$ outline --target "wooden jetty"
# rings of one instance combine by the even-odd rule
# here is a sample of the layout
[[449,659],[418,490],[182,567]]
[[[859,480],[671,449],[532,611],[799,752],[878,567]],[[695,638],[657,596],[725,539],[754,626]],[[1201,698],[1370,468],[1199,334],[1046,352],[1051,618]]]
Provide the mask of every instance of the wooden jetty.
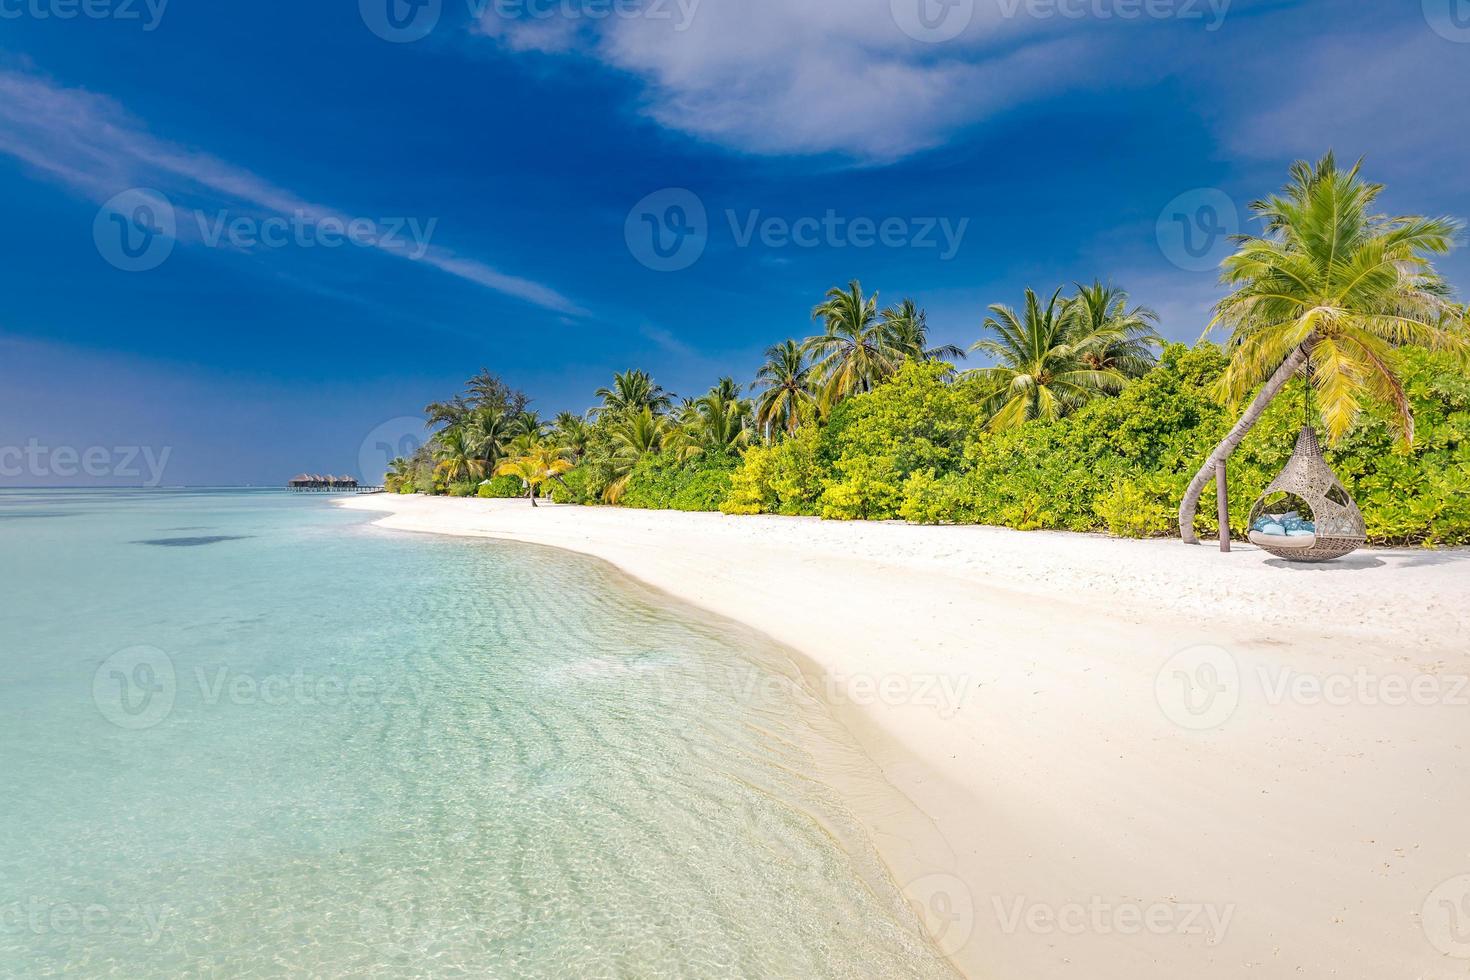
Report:
[[293,492],[310,493],[379,493],[384,491],[383,486],[369,487],[360,485],[356,479],[351,477],[326,476],[302,474],[288,482],[287,489]]

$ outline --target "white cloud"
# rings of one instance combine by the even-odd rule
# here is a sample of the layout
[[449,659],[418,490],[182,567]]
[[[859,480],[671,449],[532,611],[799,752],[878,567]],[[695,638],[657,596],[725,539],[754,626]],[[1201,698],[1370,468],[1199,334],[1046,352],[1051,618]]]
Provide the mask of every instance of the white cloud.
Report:
[[[664,126],[737,150],[765,154],[841,154],[871,162],[889,161],[941,144],[952,131],[1029,99],[1056,95],[1083,78],[1098,56],[1098,45],[1075,38],[1027,38],[1022,32],[1038,26],[1003,17],[1000,4],[977,2],[961,37],[934,45],[916,40],[899,27],[893,6],[920,0],[660,0],[638,16],[615,16],[595,21],[574,17],[506,19],[491,5],[479,22],[478,32],[517,52],[580,53],[645,80],[645,112]],[[946,9],[966,13],[962,2]]]
[[[231,202],[285,216],[301,215],[314,224],[330,218],[346,224],[352,217],[338,209],[308,200],[253,173],[214,157],[153,137],[115,101],[84,90],[60,87],[35,75],[0,70],[0,152],[7,153],[99,204],[130,187],[149,187],[170,195],[202,196],[216,204]],[[503,272],[488,264],[434,244],[410,253],[384,244],[377,247],[385,254],[428,265],[461,279],[557,312],[576,315],[585,314],[574,302],[547,285]]]
[[1470,47],[1444,40],[1416,19],[1398,29],[1337,36],[1305,49],[1293,63],[1255,53],[1261,63],[1241,73],[1267,78],[1274,97],[1240,100],[1241,110],[1222,119],[1223,138],[1230,152],[1253,159],[1317,158],[1328,149],[1335,149],[1341,159],[1366,155],[1369,178],[1424,178],[1457,192],[1463,167],[1446,165],[1462,156],[1465,70]]

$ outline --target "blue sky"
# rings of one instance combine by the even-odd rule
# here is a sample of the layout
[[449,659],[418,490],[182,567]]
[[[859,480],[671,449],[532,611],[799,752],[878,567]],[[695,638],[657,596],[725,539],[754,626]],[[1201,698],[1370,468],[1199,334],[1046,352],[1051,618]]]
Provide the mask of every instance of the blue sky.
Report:
[[[0,485],[142,481],[118,463],[80,473],[56,448],[169,451],[163,484],[278,484],[300,470],[356,472],[387,433],[483,365],[530,393],[541,412],[584,409],[613,370],[643,366],[676,393],[698,393],[722,373],[748,380],[767,344],[810,333],[809,311],[827,287],[856,277],[890,301],[910,295],[927,308],[937,340],[971,344],[988,305],[1080,279],[1109,278],[1160,312],[1169,337],[1198,338],[1217,293],[1209,232],[1246,220],[1245,204],[1278,186],[1296,157],[1365,155],[1390,211],[1470,215],[1463,94],[1470,82],[1470,0],[1232,0],[467,0],[204,3],[199,0],[0,0],[0,204],[11,232],[0,268]],[[1441,266],[1462,287],[1470,265],[1459,252]],[[32,447],[21,466],[3,447]]]

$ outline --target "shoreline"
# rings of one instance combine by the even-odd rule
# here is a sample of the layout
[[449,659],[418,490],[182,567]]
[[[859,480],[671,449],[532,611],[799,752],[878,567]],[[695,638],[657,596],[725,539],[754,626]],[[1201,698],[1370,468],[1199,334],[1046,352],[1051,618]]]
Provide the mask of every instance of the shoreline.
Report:
[[[1449,976],[1452,965],[1417,919],[1440,882],[1470,870],[1470,851],[1446,818],[1470,804],[1465,714],[1450,688],[1470,672],[1463,596],[1470,593],[1470,552],[1367,551],[1334,566],[1284,566],[1245,545],[1228,557],[1208,548],[1077,535],[584,508],[496,501],[378,495],[334,501],[338,506],[377,513],[380,527],[549,545],[602,558],[647,585],[756,630],[797,653],[807,681],[914,812],[858,796],[848,801],[945,953],[969,976],[1111,978],[1281,976]],[[1221,651],[1238,672],[1228,716],[1201,717],[1167,691],[1173,673],[1201,668],[1200,651]],[[1337,696],[1338,681],[1364,675],[1384,692],[1401,681],[1438,680],[1438,701],[1399,707],[1384,693]],[[1331,694],[1312,697],[1299,679],[1328,681]],[[926,821],[953,855],[936,855]]]

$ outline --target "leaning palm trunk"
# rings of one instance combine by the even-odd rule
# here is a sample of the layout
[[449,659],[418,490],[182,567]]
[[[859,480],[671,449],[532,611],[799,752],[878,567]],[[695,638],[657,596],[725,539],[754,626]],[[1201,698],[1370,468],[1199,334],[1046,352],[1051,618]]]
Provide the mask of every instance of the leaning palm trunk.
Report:
[[1199,544],[1194,525],[1200,498],[1206,485],[1215,478],[1218,465],[1229,458],[1244,438],[1255,426],[1269,405],[1308,359],[1307,345],[1296,347],[1262,388],[1249,407],[1222,442],[1215,448],[1191,482],[1181,504],[1179,514],[1181,536],[1186,544]]

